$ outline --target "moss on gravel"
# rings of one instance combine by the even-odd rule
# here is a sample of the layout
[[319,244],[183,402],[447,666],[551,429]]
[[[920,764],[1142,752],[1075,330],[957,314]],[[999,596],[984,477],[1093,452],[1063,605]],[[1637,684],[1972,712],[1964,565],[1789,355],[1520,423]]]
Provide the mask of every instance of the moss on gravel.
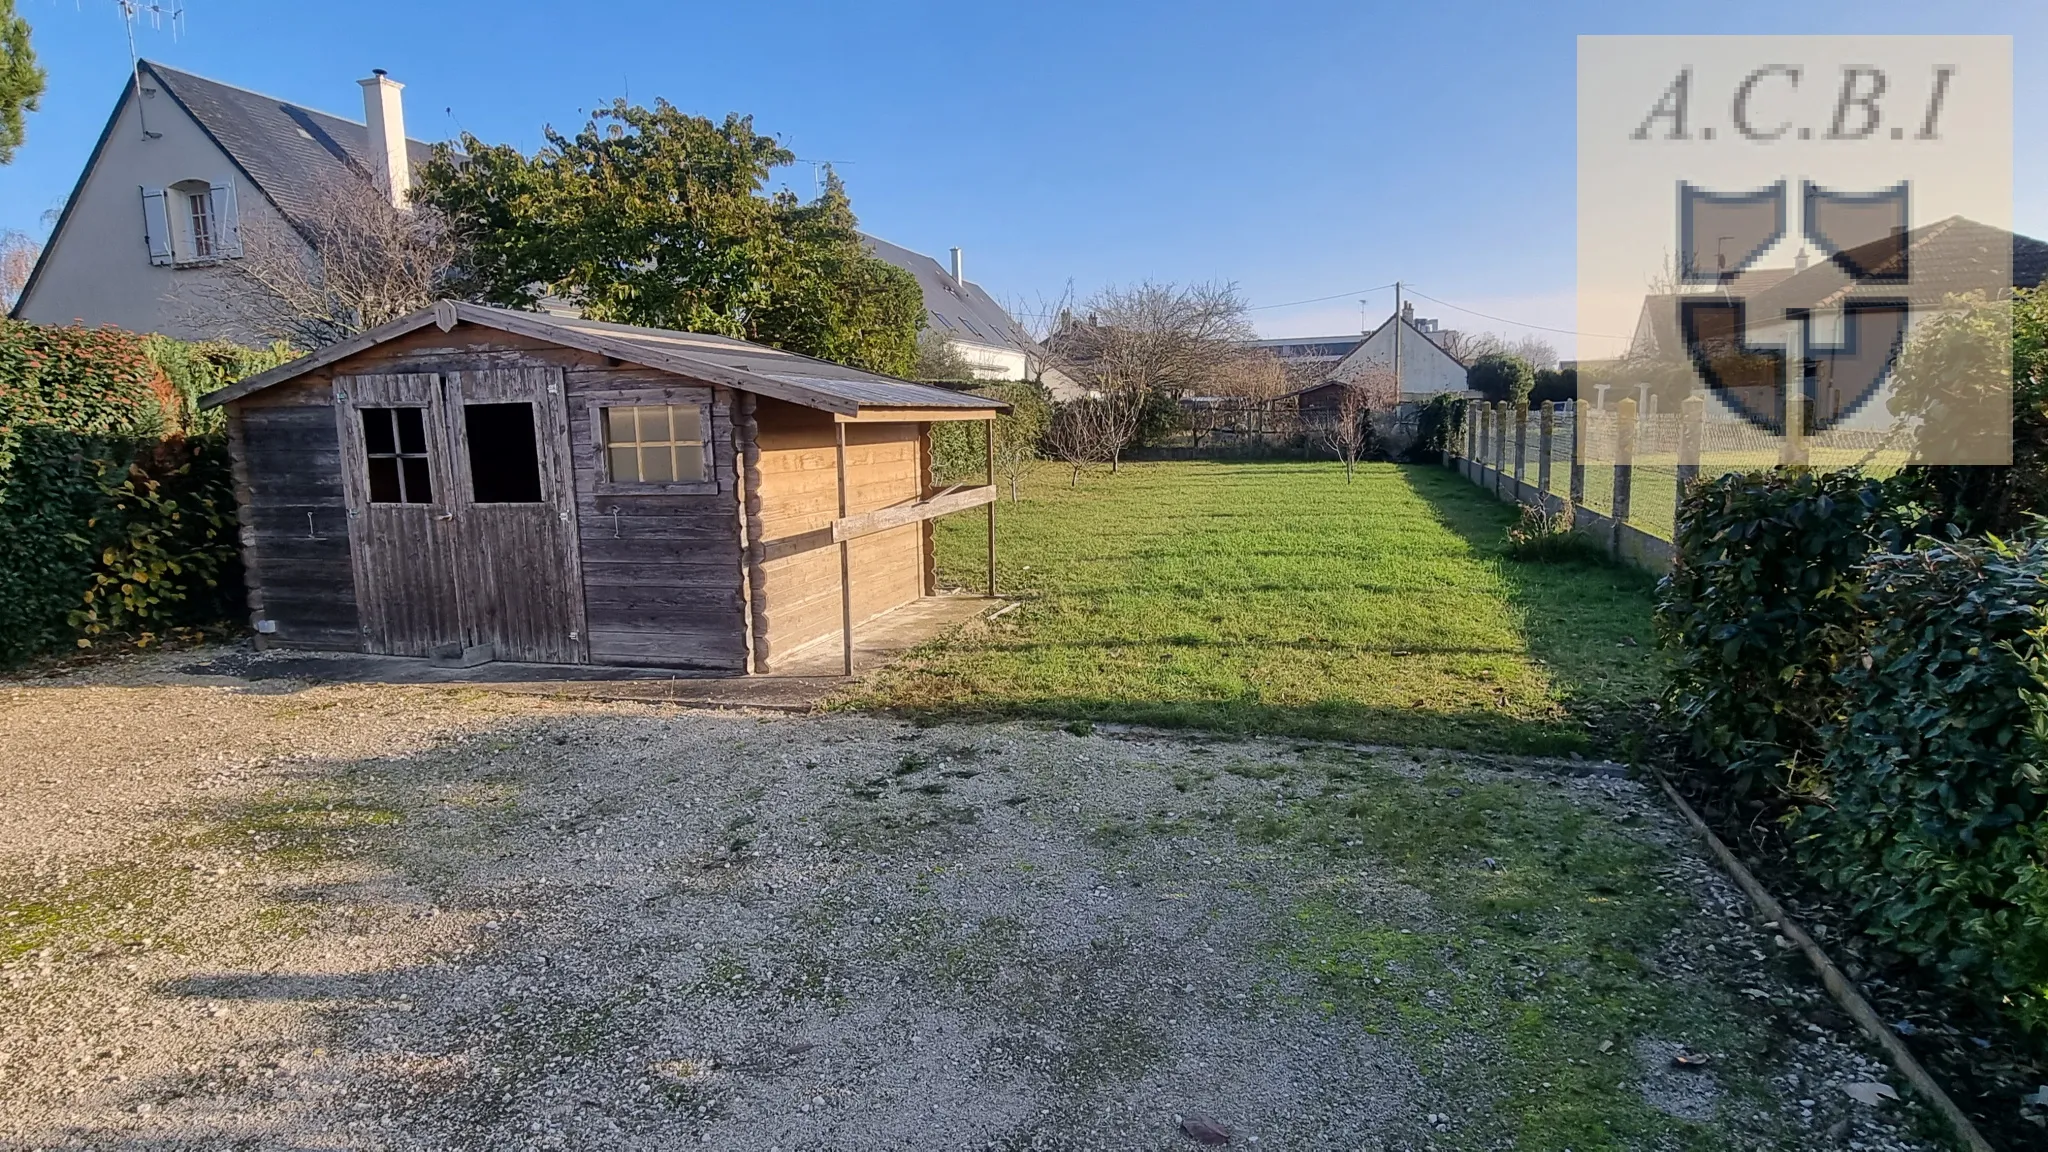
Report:
[[[1424,908],[1372,907],[1376,896],[1334,875],[1324,891],[1298,901],[1284,913],[1278,957],[1313,976],[1323,1007],[1441,1058],[1422,1062],[1455,1119],[1440,1139],[1445,1146],[1595,1149],[1723,1147],[1731,1126],[1746,1131],[1758,1148],[1798,1146],[1767,1122],[1766,1043],[1730,990],[1709,981],[1646,974],[1646,964],[1696,911],[1655,882],[1664,851],[1582,797],[1566,798],[1554,782],[1475,778],[1442,768],[1407,774],[1347,757],[1326,756],[1286,773],[1244,775],[1291,784],[1274,809],[1240,815],[1237,832],[1247,842],[1320,853],[1337,869],[1348,859],[1371,862],[1428,897]],[[1653,1108],[1642,1091],[1635,1042],[1654,1037],[1713,1055],[1712,1073],[1722,1094],[1719,1122],[1702,1125]]]

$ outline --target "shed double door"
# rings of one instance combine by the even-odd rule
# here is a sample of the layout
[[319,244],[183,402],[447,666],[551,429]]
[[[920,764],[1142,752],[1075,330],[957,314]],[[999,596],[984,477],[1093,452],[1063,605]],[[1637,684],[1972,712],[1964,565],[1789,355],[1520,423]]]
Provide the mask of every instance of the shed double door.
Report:
[[423,657],[487,644],[496,660],[585,663],[587,651],[563,379],[558,368],[521,368],[337,377],[334,384],[357,601],[366,652]]

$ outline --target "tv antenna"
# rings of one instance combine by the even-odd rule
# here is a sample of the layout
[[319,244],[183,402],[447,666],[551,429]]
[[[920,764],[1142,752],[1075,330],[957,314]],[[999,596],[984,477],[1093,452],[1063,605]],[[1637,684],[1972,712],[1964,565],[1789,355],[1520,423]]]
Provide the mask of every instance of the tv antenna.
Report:
[[138,119],[144,140],[158,139],[162,135],[147,128],[146,108],[143,102],[144,93],[140,76],[140,57],[137,49],[135,32],[137,19],[146,15],[153,30],[162,31],[167,21],[174,41],[181,37],[185,29],[185,12],[182,0],[115,0],[123,18],[131,59],[131,72],[137,100]]

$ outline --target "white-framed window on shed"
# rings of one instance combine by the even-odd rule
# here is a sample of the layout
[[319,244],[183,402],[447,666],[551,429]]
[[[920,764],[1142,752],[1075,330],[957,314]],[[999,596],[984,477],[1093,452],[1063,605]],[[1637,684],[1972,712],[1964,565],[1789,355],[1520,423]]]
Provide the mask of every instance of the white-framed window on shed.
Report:
[[697,403],[656,405],[612,406],[600,408],[605,450],[606,481],[615,485],[659,485],[700,483],[707,480],[704,406]]

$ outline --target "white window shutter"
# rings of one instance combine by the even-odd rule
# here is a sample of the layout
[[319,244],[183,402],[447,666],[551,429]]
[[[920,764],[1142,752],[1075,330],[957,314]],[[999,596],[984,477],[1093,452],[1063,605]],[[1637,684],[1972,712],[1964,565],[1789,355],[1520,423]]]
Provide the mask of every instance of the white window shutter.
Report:
[[238,257],[242,255],[240,240],[234,186],[230,184],[212,184],[210,190],[210,201],[216,233],[216,254],[226,257]]
[[143,187],[141,191],[145,222],[146,241],[152,265],[170,265],[173,261],[172,236],[165,189]]

